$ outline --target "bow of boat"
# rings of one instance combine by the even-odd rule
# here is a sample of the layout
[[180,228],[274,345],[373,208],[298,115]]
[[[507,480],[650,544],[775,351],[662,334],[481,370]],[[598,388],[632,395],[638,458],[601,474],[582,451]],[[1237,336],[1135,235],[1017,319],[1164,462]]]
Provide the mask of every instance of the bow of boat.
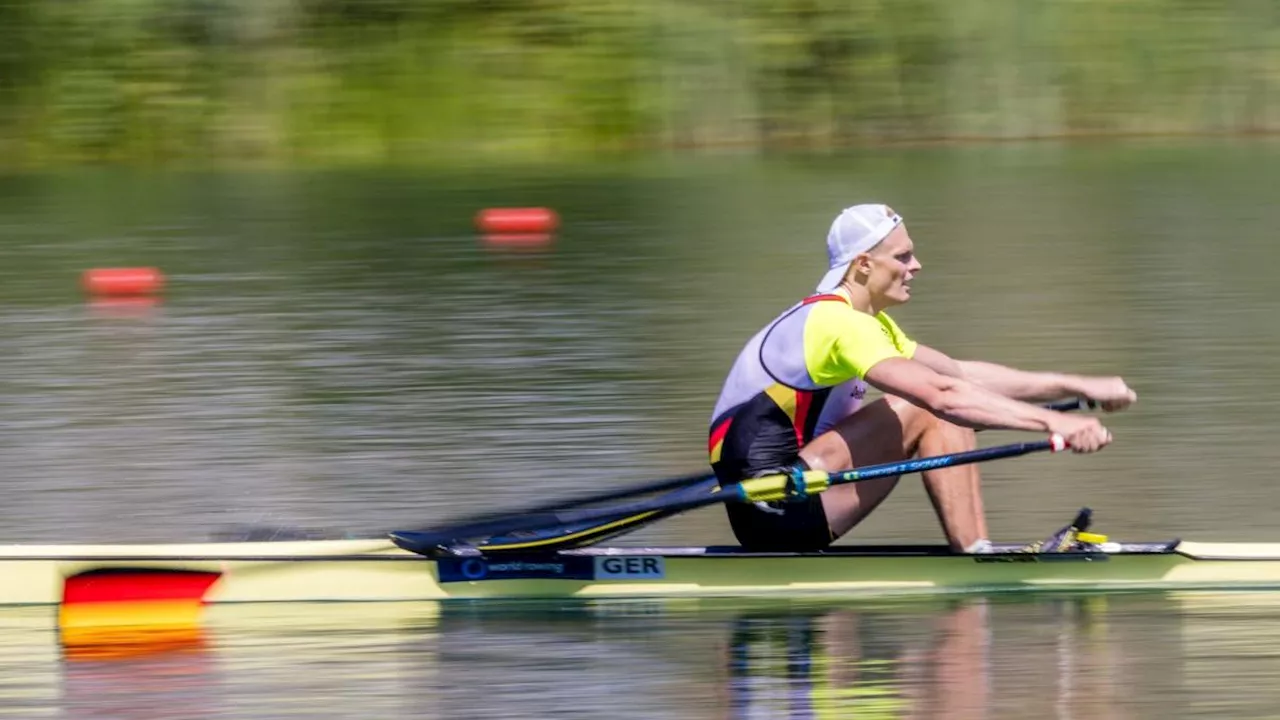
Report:
[[1201,561],[1224,561],[1271,560],[1280,561],[1280,543],[1207,543],[1180,541],[1174,546],[1175,551],[1191,559]]

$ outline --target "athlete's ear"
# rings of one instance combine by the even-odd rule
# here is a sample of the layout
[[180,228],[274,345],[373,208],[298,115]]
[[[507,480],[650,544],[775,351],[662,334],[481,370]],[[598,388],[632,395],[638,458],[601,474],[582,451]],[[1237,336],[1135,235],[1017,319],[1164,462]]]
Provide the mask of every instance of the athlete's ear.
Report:
[[869,253],[859,253],[853,260],[850,267],[852,272],[865,277],[869,275],[871,271],[871,259]]

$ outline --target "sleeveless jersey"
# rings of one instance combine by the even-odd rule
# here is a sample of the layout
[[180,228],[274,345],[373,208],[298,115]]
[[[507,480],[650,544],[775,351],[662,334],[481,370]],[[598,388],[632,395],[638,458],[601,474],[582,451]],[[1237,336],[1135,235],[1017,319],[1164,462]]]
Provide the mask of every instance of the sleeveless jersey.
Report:
[[832,293],[811,296],[782,313],[752,338],[738,356],[727,377],[712,416],[709,445],[712,466],[731,459],[744,470],[767,470],[771,464],[790,464],[804,445],[858,409],[866,392],[865,374],[874,364],[891,357],[912,357],[917,346],[885,312],[872,316],[854,309],[846,292],[842,288]]

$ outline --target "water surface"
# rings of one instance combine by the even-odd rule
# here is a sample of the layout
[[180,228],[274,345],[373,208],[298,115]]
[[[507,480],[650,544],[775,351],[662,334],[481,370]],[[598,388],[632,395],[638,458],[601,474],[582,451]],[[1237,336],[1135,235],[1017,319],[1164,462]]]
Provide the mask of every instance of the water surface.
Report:
[[[1274,405],[1280,390],[1279,306],[1275,144],[1227,142],[912,148],[838,157],[726,159],[452,175],[389,171],[161,173],[105,171],[0,178],[0,464],[7,484],[0,542],[187,541],[242,523],[286,523],[370,533],[695,470],[703,464],[706,423],[724,372],[747,337],[823,275],[825,226],[842,205],[883,200],[904,214],[926,268],[896,319],[914,338],[953,354],[1041,369],[1122,374],[1141,395],[1137,408],[1108,422],[1118,441],[1096,457],[1031,457],[983,467],[991,525],[999,540],[1037,539],[1089,504],[1101,530],[1121,539],[1276,540]],[[284,609],[271,621],[214,623],[198,648],[114,660],[62,658],[41,611],[6,619],[0,637],[16,649],[0,678],[16,716],[159,718],[180,702],[191,717],[804,717],[806,703],[891,716],[1173,716],[1266,714],[1275,694],[1252,682],[1271,659],[1272,600],[1265,595],[1021,599],[770,610],[632,605],[496,613],[380,606],[342,611],[339,620]],[[485,246],[470,225],[480,207],[547,204],[563,216],[563,229],[544,250],[518,252]],[[84,268],[155,264],[171,278],[161,303],[87,302],[76,285]],[[941,537],[919,484],[911,479],[849,541],[936,541]],[[638,543],[726,543],[732,539],[718,509],[682,516],[628,539]],[[793,661],[792,648],[813,646],[817,659]]]

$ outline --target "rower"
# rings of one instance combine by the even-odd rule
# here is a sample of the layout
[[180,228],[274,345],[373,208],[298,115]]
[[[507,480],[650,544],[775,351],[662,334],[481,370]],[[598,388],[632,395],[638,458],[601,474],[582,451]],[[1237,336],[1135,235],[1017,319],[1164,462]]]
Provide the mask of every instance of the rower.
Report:
[[[709,448],[712,467],[721,486],[769,474],[818,470],[832,472],[858,466],[973,450],[976,429],[991,428],[1061,434],[1074,452],[1091,453],[1111,443],[1112,435],[1097,418],[1053,411],[1030,403],[1079,395],[1107,411],[1121,410],[1136,401],[1136,395],[1121,378],[1023,371],[988,362],[958,360],[911,339],[885,311],[910,300],[912,282],[922,267],[901,216],[884,204],[862,204],[844,209],[833,221],[827,239],[829,269],[813,293],[781,314],[750,339],[731,367],[712,415]],[[837,487],[795,502],[727,504],[729,519],[737,540],[747,549],[762,551],[810,551],[824,548],[862,521],[886,498],[899,481],[897,476]],[[956,552],[985,552],[991,548],[976,464],[925,471],[922,478],[950,547]],[[883,391],[884,397],[862,406],[869,385]]]

